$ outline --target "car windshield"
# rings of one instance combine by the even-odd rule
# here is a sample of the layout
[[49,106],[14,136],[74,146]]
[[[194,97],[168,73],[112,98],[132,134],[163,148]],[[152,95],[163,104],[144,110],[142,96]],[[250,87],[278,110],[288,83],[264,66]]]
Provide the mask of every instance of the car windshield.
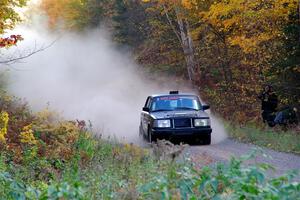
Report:
[[201,105],[197,97],[195,96],[164,96],[160,97],[154,97],[151,106],[151,111],[164,111],[183,110],[199,110],[201,109]]

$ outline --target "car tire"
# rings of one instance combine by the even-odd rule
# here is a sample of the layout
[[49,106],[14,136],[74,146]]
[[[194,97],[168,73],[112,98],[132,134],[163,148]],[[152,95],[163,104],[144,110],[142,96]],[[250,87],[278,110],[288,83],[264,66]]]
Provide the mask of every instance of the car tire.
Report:
[[157,138],[154,136],[153,135],[150,126],[148,129],[148,142],[151,143],[156,142]]
[[206,145],[210,145],[211,143],[211,135],[208,135],[208,137],[207,135],[203,141],[203,144]]

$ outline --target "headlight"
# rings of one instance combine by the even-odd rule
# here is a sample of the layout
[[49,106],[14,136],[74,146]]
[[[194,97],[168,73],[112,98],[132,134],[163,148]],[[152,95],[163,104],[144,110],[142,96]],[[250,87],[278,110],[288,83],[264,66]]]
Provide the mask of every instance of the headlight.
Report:
[[155,120],[154,123],[154,127],[159,128],[170,128],[171,127],[171,123],[170,120]]
[[206,126],[210,126],[210,119],[194,119],[194,126],[197,127]]

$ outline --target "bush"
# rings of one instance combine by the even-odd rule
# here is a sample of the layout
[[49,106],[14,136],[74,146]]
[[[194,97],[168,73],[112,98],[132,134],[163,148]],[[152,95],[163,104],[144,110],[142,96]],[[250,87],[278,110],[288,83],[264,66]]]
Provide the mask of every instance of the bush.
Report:
[[9,173],[0,171],[0,183],[2,187],[0,189],[0,194],[2,198],[7,199],[17,200],[34,199],[46,200],[47,199],[51,200],[66,199],[75,199],[82,200],[87,199],[85,193],[79,183],[74,184],[70,184],[66,182],[49,184],[51,185],[47,185],[42,189],[35,188],[24,183],[20,181],[15,181]]
[[[126,146],[106,142],[89,138],[83,140],[92,140],[97,144],[92,147],[95,151],[92,162],[82,164],[79,153],[75,156],[73,160],[67,163],[59,176],[55,176],[49,181],[43,181],[36,178],[29,180],[24,179],[25,174],[23,172],[20,179],[16,168],[8,165],[3,162],[4,155],[0,159],[0,196],[6,199],[231,199],[297,199],[300,195],[300,184],[294,180],[297,173],[293,172],[280,177],[270,177],[267,172],[273,170],[271,166],[264,164],[247,165],[243,162],[254,156],[245,156],[239,159],[234,158],[228,163],[219,163],[213,166],[205,167],[200,170],[196,170],[193,165],[188,159],[180,162],[162,161],[158,161],[150,156],[137,159],[133,156],[135,151],[132,149],[126,152]],[[115,150],[121,148],[120,155],[126,160],[121,160],[115,157]],[[21,166],[23,169],[27,166]],[[25,170],[29,171],[29,167]]]
[[247,167],[243,165],[244,158],[240,159],[232,158],[229,164],[218,164],[214,167],[206,167],[199,171],[195,170],[191,167],[184,165],[180,169],[169,171],[169,174],[159,174],[158,176],[154,176],[150,182],[139,187],[139,191],[142,199],[228,199],[232,200],[237,199],[299,199],[300,193],[300,184],[297,182],[293,182],[293,178],[297,175],[295,171],[287,175],[276,178],[269,178],[265,172],[272,167],[265,164],[252,165]]
[[273,149],[277,151],[288,152],[297,153],[295,154],[300,154],[300,134],[293,130],[285,131],[279,129],[275,130],[274,128],[268,128],[264,129],[256,127],[252,125],[248,125],[243,127],[236,126],[226,123],[226,129],[228,130],[229,136],[242,142],[246,142]]

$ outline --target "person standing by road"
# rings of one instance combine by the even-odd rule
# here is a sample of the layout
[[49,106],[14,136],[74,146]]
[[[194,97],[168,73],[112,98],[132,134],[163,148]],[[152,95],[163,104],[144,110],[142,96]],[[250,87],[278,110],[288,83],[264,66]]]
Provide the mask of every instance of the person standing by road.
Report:
[[258,97],[261,101],[262,118],[264,123],[266,122],[271,126],[273,126],[275,115],[276,109],[277,111],[278,102],[278,98],[274,91],[273,92],[273,88],[271,85],[267,85]]

